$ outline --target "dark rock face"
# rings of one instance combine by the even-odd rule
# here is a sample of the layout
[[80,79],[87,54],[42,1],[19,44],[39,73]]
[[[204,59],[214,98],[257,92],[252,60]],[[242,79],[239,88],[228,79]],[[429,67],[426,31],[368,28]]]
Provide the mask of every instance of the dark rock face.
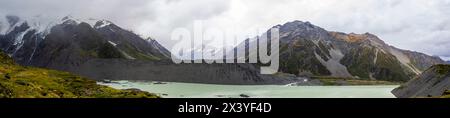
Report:
[[403,98],[425,97],[437,97],[442,96],[444,92],[450,90],[450,65],[434,65],[425,71],[417,77],[411,80],[405,84],[393,90],[392,92],[396,97]]

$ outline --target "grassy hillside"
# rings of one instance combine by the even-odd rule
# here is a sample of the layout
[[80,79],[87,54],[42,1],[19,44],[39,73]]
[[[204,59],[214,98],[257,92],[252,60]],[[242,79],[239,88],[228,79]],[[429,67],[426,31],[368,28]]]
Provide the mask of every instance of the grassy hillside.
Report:
[[126,90],[122,90],[114,89],[109,87],[96,84],[96,81],[91,80],[65,72],[53,70],[31,67],[26,67],[15,64],[11,58],[4,54],[0,52],[0,98],[158,98],[158,96],[150,93],[132,89]]

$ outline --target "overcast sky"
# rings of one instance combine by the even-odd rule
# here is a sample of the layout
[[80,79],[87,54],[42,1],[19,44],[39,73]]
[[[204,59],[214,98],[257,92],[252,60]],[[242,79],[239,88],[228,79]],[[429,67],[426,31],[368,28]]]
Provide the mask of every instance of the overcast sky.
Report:
[[86,18],[107,19],[122,27],[129,29],[145,37],[151,36],[160,42],[165,46],[170,47],[174,42],[169,40],[170,35],[174,28],[184,27],[191,28],[195,20],[203,20],[205,28],[211,27],[225,30],[259,28],[269,28],[275,25],[295,20],[307,21],[331,31],[363,33],[368,32],[378,35],[382,39],[389,44],[399,48],[423,52],[427,54],[440,56],[450,61],[450,0],[0,0],[0,15],[13,14],[23,17],[30,17],[38,15],[55,18],[60,18],[64,16],[69,15],[79,18]]

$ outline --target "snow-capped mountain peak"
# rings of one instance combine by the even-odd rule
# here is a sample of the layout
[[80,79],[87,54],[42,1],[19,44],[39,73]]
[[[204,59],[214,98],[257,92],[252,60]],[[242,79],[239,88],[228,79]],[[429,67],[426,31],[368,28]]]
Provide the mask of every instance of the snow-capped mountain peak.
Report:
[[77,25],[81,23],[82,21],[79,19],[77,19],[69,15],[67,16],[66,16],[61,19],[61,23],[57,23],[60,24],[64,24]]
[[71,25],[77,25],[81,23],[86,23],[90,25],[91,27],[96,28],[102,28],[110,25],[114,23],[107,20],[98,20],[93,18],[83,19],[76,18],[72,16],[69,15],[62,18],[51,18],[39,15],[31,17],[26,18],[22,18],[17,16],[12,15],[9,15],[5,16],[0,16],[0,33],[1,35],[5,35],[9,33],[15,29],[17,27],[19,27],[25,24],[29,27],[29,31],[35,30],[35,34],[39,34],[43,37],[45,37],[45,35],[49,34],[52,27],[60,24]]
[[[69,16],[65,16],[67,17],[51,19],[47,17],[27,17],[23,18],[15,17],[11,17],[2,19],[1,28],[3,32],[4,27],[10,31],[4,34],[0,34],[0,49],[11,56],[17,58],[16,60],[22,64],[31,64],[35,63],[42,64],[41,60],[48,60],[47,56],[51,56],[45,52],[51,51],[55,51],[65,56],[57,57],[64,61],[67,53],[66,51],[78,52],[80,50],[96,50],[92,55],[71,55],[74,59],[97,58],[121,58],[130,59],[153,60],[165,59],[170,57],[170,52],[161,45],[155,40],[150,40],[150,42],[137,35],[132,32],[115,25],[111,22],[106,20],[86,19],[80,19]],[[64,48],[64,50],[60,50],[59,48]],[[54,49],[59,46],[58,50]]]
[[9,15],[2,17],[0,21],[0,34],[6,34],[12,31],[14,28],[15,27],[22,25],[25,22],[19,18],[20,17]]
[[[31,31],[35,30],[35,34],[39,34],[42,36],[44,36],[50,32],[51,27],[55,26],[57,24],[61,24],[68,20],[64,20],[59,21],[51,18],[40,16],[40,15],[27,18],[23,19],[17,16],[9,15],[6,16],[0,16],[2,20],[0,20],[0,34],[4,34],[3,35],[7,34],[11,32],[17,28],[22,26],[26,26],[29,27],[25,30]],[[5,19],[7,20],[3,20],[3,18]]]
[[94,28],[98,28],[96,29],[108,26],[112,24],[112,22],[105,20],[101,20],[99,21],[98,21],[95,23]]

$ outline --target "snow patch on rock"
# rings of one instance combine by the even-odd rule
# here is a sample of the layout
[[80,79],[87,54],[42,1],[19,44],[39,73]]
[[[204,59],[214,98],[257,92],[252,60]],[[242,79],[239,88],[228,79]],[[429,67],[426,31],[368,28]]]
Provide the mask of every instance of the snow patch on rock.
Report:
[[117,46],[117,44],[111,41],[108,41],[108,43],[109,43],[115,47]]
[[101,28],[111,25],[112,23],[106,20],[102,20],[98,21],[95,25],[94,28],[98,28],[96,29]]
[[31,28],[28,28],[26,31],[22,32],[17,36],[16,36],[15,40],[13,44],[14,46],[15,44],[16,48],[12,55],[13,55],[23,46],[24,42],[23,38],[28,32],[32,30]]

